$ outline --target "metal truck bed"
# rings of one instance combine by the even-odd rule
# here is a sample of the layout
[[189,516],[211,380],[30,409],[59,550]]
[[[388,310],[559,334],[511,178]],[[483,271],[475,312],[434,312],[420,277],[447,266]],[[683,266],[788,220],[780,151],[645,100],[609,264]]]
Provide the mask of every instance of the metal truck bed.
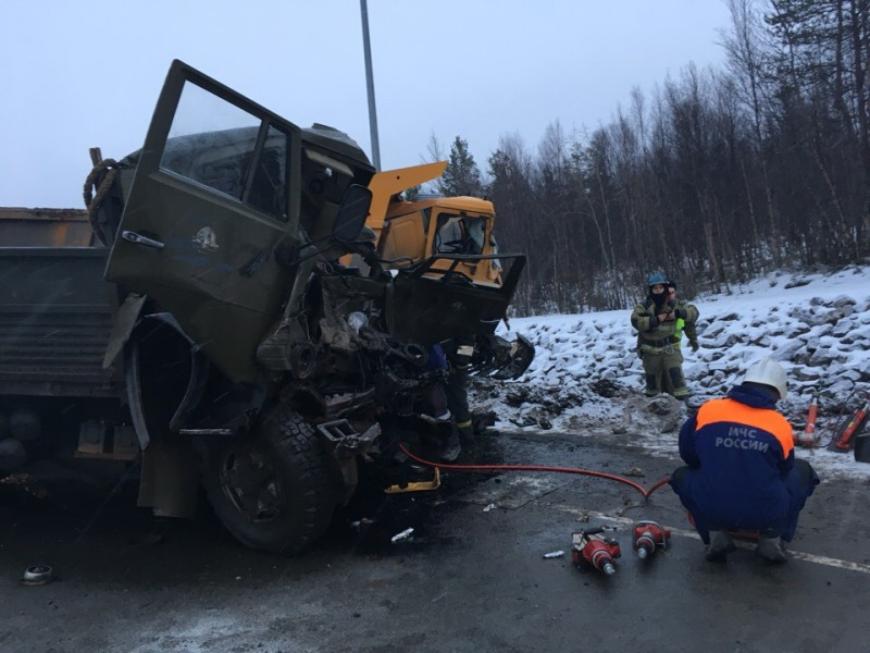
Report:
[[102,360],[111,331],[117,296],[114,285],[105,283],[103,276],[108,249],[77,247],[49,248],[45,247],[0,247],[0,395],[92,397],[117,397],[122,387],[112,371],[102,369]]

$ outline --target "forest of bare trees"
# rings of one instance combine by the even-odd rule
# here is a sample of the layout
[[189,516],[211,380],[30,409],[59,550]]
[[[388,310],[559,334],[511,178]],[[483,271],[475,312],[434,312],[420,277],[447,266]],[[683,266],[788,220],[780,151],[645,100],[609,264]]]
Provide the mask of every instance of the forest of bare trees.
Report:
[[868,92],[868,0],[771,0],[762,6],[750,0],[730,0],[731,26],[721,34],[728,66],[721,70],[699,70],[690,65],[676,79],[665,80],[648,98],[635,89],[627,106],[619,109],[610,123],[586,134],[567,133],[558,121],[549,125],[536,149],[531,151],[516,134],[503,136],[496,151],[489,155],[483,178],[462,137],[453,140],[448,171],[438,190],[450,194],[483,193],[495,202],[500,249],[529,253],[529,264],[516,303],[520,313],[625,307],[638,298],[646,272],[659,269],[671,274],[687,295],[778,268],[844,264],[864,260],[870,253],[870,110]]

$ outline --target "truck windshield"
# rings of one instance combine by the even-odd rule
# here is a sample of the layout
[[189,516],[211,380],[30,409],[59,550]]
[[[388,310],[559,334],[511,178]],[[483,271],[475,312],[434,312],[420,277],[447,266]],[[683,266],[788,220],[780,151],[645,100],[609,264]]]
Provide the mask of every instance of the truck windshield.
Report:
[[433,253],[438,254],[448,253],[459,254],[482,254],[484,249],[486,229],[486,222],[485,218],[443,213],[438,216],[438,227],[433,245]]

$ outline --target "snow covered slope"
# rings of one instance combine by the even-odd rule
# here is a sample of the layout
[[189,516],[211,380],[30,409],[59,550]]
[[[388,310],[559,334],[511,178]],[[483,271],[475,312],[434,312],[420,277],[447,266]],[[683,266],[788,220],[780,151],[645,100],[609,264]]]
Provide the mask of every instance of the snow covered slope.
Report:
[[[818,427],[826,444],[845,413],[856,410],[861,395],[870,392],[870,267],[851,267],[835,273],[804,275],[776,273],[724,293],[698,298],[700,350],[695,354],[684,342],[684,370],[695,407],[710,397],[720,396],[739,380],[746,366],[768,354],[783,363],[789,375],[789,397],[779,405],[797,430],[802,429],[808,404],[816,389],[821,393]],[[471,400],[475,408],[490,408],[498,414],[498,427],[602,435],[675,457],[677,432],[686,411],[684,406],[666,396],[652,401],[643,397],[642,365],[635,351],[636,336],[629,323],[630,310],[568,315],[556,315],[513,319],[510,330],[525,334],[536,345],[536,359],[522,379],[494,386],[475,382]],[[855,463],[852,456],[820,450],[799,450],[799,454],[830,475],[870,477],[870,464]]]

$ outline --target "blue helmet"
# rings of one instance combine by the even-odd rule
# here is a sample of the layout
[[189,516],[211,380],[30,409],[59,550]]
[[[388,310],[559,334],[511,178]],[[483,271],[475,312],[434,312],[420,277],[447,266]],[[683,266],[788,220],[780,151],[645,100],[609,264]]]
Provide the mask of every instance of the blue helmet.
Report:
[[659,284],[663,285],[667,285],[669,281],[665,274],[661,272],[657,272],[650,274],[647,278],[647,285],[651,286]]

